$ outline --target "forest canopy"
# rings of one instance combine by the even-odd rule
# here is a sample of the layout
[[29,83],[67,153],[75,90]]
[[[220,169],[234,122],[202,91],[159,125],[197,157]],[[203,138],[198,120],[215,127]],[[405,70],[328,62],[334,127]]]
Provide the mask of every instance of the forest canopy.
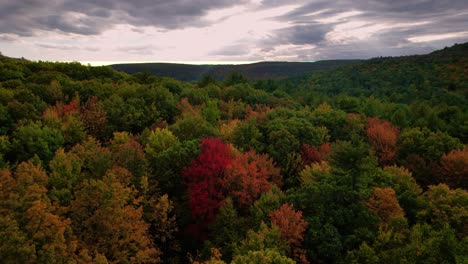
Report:
[[0,258],[3,263],[349,263],[466,263],[468,259],[467,231],[468,211],[468,44],[464,43],[426,55],[365,60],[333,69],[280,80],[252,80],[239,73],[233,73],[223,81],[208,76],[191,83],[141,72],[130,75],[105,66],[94,67],[73,63],[36,62],[0,56]]

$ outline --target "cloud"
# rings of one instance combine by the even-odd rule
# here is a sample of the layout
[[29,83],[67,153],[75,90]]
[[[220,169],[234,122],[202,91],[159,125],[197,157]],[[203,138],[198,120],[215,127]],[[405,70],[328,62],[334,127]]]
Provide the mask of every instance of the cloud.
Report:
[[[346,0],[335,1],[319,0],[305,0],[301,1],[293,1],[298,7],[286,13],[271,19],[289,23],[291,26],[271,32],[269,36],[258,42],[263,51],[271,53],[276,46],[285,44],[302,45],[312,45],[312,48],[291,48],[277,53],[278,56],[295,56],[301,60],[333,59],[344,58],[368,58],[377,56],[402,55],[417,53],[426,53],[438,48],[443,44],[458,41],[465,42],[468,38],[466,33],[468,26],[468,6],[464,0],[444,1],[420,0],[416,1],[398,0],[393,1],[371,0],[356,1]],[[265,0],[260,3],[260,9],[267,9],[273,6],[289,5],[292,1],[280,0]]]
[[[185,61],[194,60],[291,60],[306,61],[324,59],[357,58],[367,58],[379,56],[418,54],[426,53],[455,43],[468,41],[468,5],[465,0],[440,1],[428,0],[396,0],[392,1],[376,0],[355,1],[351,0],[219,0],[79,0],[30,0],[18,1],[0,0],[0,49],[14,56],[29,56],[34,59],[75,60],[82,57],[86,60],[171,60]],[[74,48],[79,52],[71,53]]]
[[271,45],[288,44],[300,45],[307,44],[315,44],[320,42],[324,40],[326,34],[332,29],[331,25],[326,24],[314,23],[310,23],[305,25],[297,25],[289,27],[276,30],[271,34],[273,35],[264,42],[266,45],[271,44]]
[[0,42],[14,42],[18,40],[16,36],[8,34],[0,34]]
[[177,29],[189,27],[202,27],[210,24],[202,18],[211,10],[233,6],[243,3],[243,1],[227,0],[195,0],[191,1],[181,0],[162,1],[144,0],[135,0],[131,1],[125,0],[60,0],[54,1],[42,0],[14,1],[0,0],[0,33],[9,33],[21,36],[34,36],[38,30],[47,31],[54,31],[84,35],[96,35],[119,24],[126,24],[136,26],[150,26],[165,29]]
[[141,45],[139,46],[129,46],[116,48],[116,51],[123,53],[128,53],[138,55],[142,55],[147,56],[145,55],[150,55],[154,54],[154,52],[158,48],[152,45]]
[[234,45],[229,45],[224,47],[220,49],[215,50],[209,53],[209,55],[213,55],[230,56],[243,56],[249,53],[250,51],[250,49],[248,45],[242,44],[232,44]]
[[84,51],[95,52],[100,50],[100,48],[96,47],[84,47],[72,45],[65,45],[46,43],[36,43],[35,45],[42,48],[56,50],[75,51]]

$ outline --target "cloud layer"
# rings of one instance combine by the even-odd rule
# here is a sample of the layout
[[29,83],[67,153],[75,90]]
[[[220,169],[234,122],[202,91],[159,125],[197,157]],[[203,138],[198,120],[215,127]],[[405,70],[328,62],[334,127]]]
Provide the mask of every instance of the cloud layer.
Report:
[[468,38],[468,4],[465,0],[439,1],[429,0],[396,0],[392,1],[378,0],[353,1],[349,0],[245,0],[241,1],[227,0],[137,0],[131,1],[125,0],[32,0],[18,1],[0,0],[0,51],[7,55],[47,60],[169,60],[176,61],[199,60],[233,60],[237,61],[266,60],[284,60],[305,61],[322,59],[363,58],[424,53],[459,42],[466,42]]

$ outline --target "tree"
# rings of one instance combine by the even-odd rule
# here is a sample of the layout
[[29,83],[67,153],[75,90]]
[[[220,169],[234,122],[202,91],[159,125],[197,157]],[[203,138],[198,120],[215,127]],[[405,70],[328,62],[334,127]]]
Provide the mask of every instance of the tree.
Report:
[[234,259],[239,255],[245,255],[249,252],[270,249],[278,252],[282,255],[286,255],[288,247],[287,243],[281,239],[281,233],[278,227],[274,225],[270,227],[262,221],[258,231],[251,230],[247,231],[246,237],[234,248]]
[[163,151],[167,149],[173,145],[179,140],[175,137],[170,130],[166,129],[157,128],[151,132],[147,140],[147,143],[145,147],[145,151],[149,159],[152,161]]
[[440,166],[439,170],[435,172],[436,177],[438,177],[442,182],[446,184],[452,188],[459,188],[468,189],[468,147],[464,147],[463,149],[453,150],[443,155],[440,162]]
[[371,245],[363,241],[358,250],[349,251],[344,262],[349,263],[400,263],[403,261],[407,263],[454,263],[463,262],[466,257],[466,247],[463,241],[456,238],[453,230],[446,226],[439,230],[434,228],[427,224],[416,224],[409,229],[405,226],[401,227],[395,227],[389,230],[385,230],[381,229],[379,235]]
[[1,169],[7,166],[6,165],[5,155],[10,151],[11,145],[10,140],[9,142],[8,136],[0,136],[0,169]]
[[54,157],[49,164],[50,169],[49,186],[49,195],[53,201],[57,201],[61,205],[68,205],[73,199],[73,193],[75,188],[79,182],[81,178],[82,162],[78,157],[78,156],[70,152],[66,153],[63,149],[60,149],[56,152]]
[[142,177],[147,175],[148,165],[143,148],[130,134],[123,132],[118,133],[114,133],[114,137],[111,143],[110,149],[112,153],[112,161],[115,166],[120,166],[126,169],[133,175],[132,182],[136,187],[140,187]]
[[169,128],[176,137],[181,140],[187,140],[200,139],[200,138],[217,136],[219,133],[217,128],[204,119],[201,115],[197,114],[198,115],[185,115],[180,118],[173,124]]
[[124,186],[116,177],[115,173],[108,173],[100,180],[92,179],[84,180],[80,189],[76,191],[75,198],[70,207],[70,215],[73,222],[72,225],[74,232],[77,236],[82,247],[87,248],[90,252],[103,254],[108,261],[115,262],[126,262],[155,263],[159,262],[160,251],[153,245],[149,237],[148,230],[148,224],[142,220],[143,213],[135,188]]
[[433,169],[436,163],[442,158],[443,154],[462,147],[462,145],[458,139],[452,137],[446,133],[442,132],[432,132],[425,128],[410,128],[402,131],[398,141],[398,157],[400,164],[408,168],[413,174],[417,181],[425,186],[438,183],[438,180],[435,175],[432,175]]
[[233,72],[224,80],[224,84],[225,86],[229,86],[239,84],[248,84],[249,82],[249,81],[242,73],[238,72]]
[[270,217],[272,224],[278,227],[280,231],[282,240],[287,242],[290,247],[292,248],[293,254],[296,260],[300,260],[300,263],[308,263],[305,256],[305,252],[301,248],[302,243],[304,239],[304,233],[308,225],[306,221],[302,219],[302,211],[295,211],[292,205],[285,203],[280,208],[275,210],[270,213]]
[[304,144],[301,147],[301,157],[303,164],[304,167],[312,164],[313,163],[319,163],[326,159],[331,150],[331,144],[329,143],[324,143],[318,148],[312,145]]
[[[152,174],[149,175],[150,192],[154,192],[157,187],[162,193],[166,193],[177,203],[183,203],[186,198],[185,195],[187,191],[187,186],[184,182],[182,172],[183,168],[189,166],[194,157],[198,157],[199,153],[200,142],[197,140],[192,140],[188,141],[178,142],[161,152],[155,157],[148,157],[152,170]],[[177,214],[181,217],[183,215]]]
[[307,250],[307,256],[311,262],[320,262],[335,263],[348,251],[355,249],[364,241],[372,240],[377,229],[378,218],[371,212],[367,208],[362,202],[363,198],[358,191],[352,189],[348,186],[336,179],[336,177],[341,177],[332,174],[329,179],[324,179],[314,184],[307,184],[289,192],[286,200],[293,203],[295,208],[299,208],[303,213],[303,217],[307,222],[309,227],[307,232],[304,235],[304,249]]
[[165,263],[173,263],[168,260],[176,258],[175,256],[180,254],[180,249],[175,236],[178,229],[176,219],[174,212],[174,204],[169,198],[167,194],[160,196],[156,201],[150,201],[156,204],[150,206],[153,212],[150,212],[149,221],[151,225],[150,232],[155,242],[162,253],[162,261]]
[[457,236],[462,237],[466,236],[466,220],[468,216],[468,195],[467,191],[460,189],[451,190],[446,184],[440,184],[436,186],[429,186],[429,189],[424,194],[422,203],[424,204],[423,208],[419,211],[418,216],[419,219],[424,220],[429,223],[434,227],[442,227],[448,224],[456,231]]
[[99,139],[104,139],[107,135],[107,119],[103,104],[99,100],[97,96],[93,96],[87,100],[84,105],[82,105],[80,114],[80,118],[84,125],[88,133],[92,136]]
[[201,114],[205,120],[206,120],[211,124],[216,126],[218,122],[220,119],[220,112],[219,110],[218,101],[214,100],[208,100],[205,105],[201,112]]
[[395,218],[404,218],[404,211],[400,206],[398,202],[397,198],[393,189],[389,187],[385,188],[381,188],[375,187],[369,199],[367,200],[366,205],[369,209],[377,214],[382,220],[384,224],[389,224],[390,221]]
[[227,264],[221,259],[222,255],[221,252],[216,248],[211,248],[211,256],[209,260],[201,262],[197,261],[194,261],[193,264]]
[[410,223],[412,224],[416,222],[416,216],[417,212],[421,209],[421,204],[419,196],[423,193],[421,188],[416,182],[412,175],[406,168],[394,166],[388,166],[383,168],[383,172],[378,178],[379,182],[382,187],[390,187],[395,190],[396,196],[400,205],[404,210],[406,216]]
[[91,178],[101,179],[105,174],[112,166],[112,153],[108,148],[102,147],[100,143],[95,139],[90,137],[82,143],[76,145],[69,151],[74,154],[81,160],[82,166],[82,172],[84,177]]
[[367,122],[366,134],[370,143],[372,146],[379,161],[380,165],[386,165],[390,163],[394,160],[397,150],[397,142],[399,134],[399,129],[386,120],[382,120],[376,117],[374,118],[369,118]]
[[247,263],[258,264],[293,264],[297,262],[283,255],[276,251],[269,249],[264,250],[254,251],[250,251],[245,255],[238,255],[233,259],[232,263],[237,264]]
[[[2,200],[0,212],[0,223],[2,227],[0,230],[0,255],[5,262],[16,262],[22,259],[26,261],[36,261],[41,263],[60,262],[67,262],[72,261],[76,258],[77,248],[76,241],[70,226],[71,221],[56,214],[56,208],[52,206],[48,197],[46,187],[48,182],[48,178],[44,170],[39,166],[34,165],[32,162],[23,162],[17,168],[14,178],[8,170],[0,171],[0,196]],[[10,234],[10,238],[5,236]],[[8,252],[4,250],[13,250]]]
[[232,199],[227,198],[224,203],[210,228],[212,232],[212,241],[221,251],[223,255],[226,260],[232,259],[233,249],[233,245],[241,240],[243,233],[242,226],[242,222],[235,208],[234,207]]
[[223,173],[230,163],[231,152],[228,145],[224,144],[220,139],[206,138],[201,140],[201,151],[197,159],[193,161],[191,165],[183,169],[182,174],[186,180],[188,188],[189,204],[192,211],[192,217],[197,223],[194,227],[194,232],[196,233],[201,231],[214,220],[216,214],[221,205],[224,198],[221,181]]
[[278,187],[274,185],[268,192],[262,194],[258,200],[252,205],[251,210],[251,214],[253,218],[255,225],[253,226],[258,227],[263,222],[267,222],[270,218],[269,216],[271,212],[279,208],[283,204],[285,199],[286,199],[285,195]]
[[336,110],[326,103],[323,103],[316,108],[312,113],[311,120],[313,125],[318,126],[324,126],[329,130],[330,138],[332,142],[338,139],[344,139],[347,135],[349,131],[345,131],[345,127],[346,121],[347,116],[345,112],[340,110]]
[[321,179],[326,177],[330,172],[330,166],[328,162],[324,161],[323,161],[319,163],[314,163],[309,166],[307,166],[299,173],[300,181],[301,179],[301,184],[313,184],[321,180]]
[[236,123],[236,125],[232,134],[232,142],[234,145],[242,150],[247,151],[251,149],[257,150],[261,149],[261,142],[262,134],[255,124],[255,120],[249,120],[245,121]]
[[339,141],[333,145],[329,158],[329,162],[331,166],[331,172],[341,184],[346,185],[354,190],[365,189],[371,180],[375,170],[376,162],[375,158],[369,155],[369,149],[363,142],[359,141],[354,142],[346,141]]
[[226,169],[222,181],[222,185],[226,192],[233,197],[240,208],[245,208],[250,205],[259,198],[261,194],[270,190],[273,184],[280,186],[282,185],[280,171],[274,165],[271,159],[266,154],[262,155],[258,155],[253,150],[243,154],[235,155]]
[[46,164],[51,160],[56,150],[60,148],[64,143],[64,139],[60,131],[51,127],[45,126],[40,122],[31,122],[31,123],[19,126],[13,133],[12,146],[11,150],[19,161],[25,161],[37,155]]

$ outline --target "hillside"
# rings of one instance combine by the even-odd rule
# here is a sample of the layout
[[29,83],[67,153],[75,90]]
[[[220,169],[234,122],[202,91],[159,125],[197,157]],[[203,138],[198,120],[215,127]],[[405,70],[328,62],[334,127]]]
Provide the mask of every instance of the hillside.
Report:
[[307,73],[334,69],[338,67],[355,63],[360,60],[328,60],[330,61],[306,62],[263,62],[239,65],[196,65],[184,64],[162,63],[147,63],[119,64],[109,65],[113,68],[131,74],[139,72],[148,72],[159,77],[169,77],[184,81],[195,81],[200,80],[204,75],[209,75],[219,80],[224,79],[234,72],[239,72],[251,80],[272,79],[281,79],[289,77],[299,76]]
[[[328,94],[347,94],[357,96],[361,95],[368,96],[391,97],[395,100],[409,100],[423,96],[431,96],[423,93],[437,93],[442,90],[451,91],[467,96],[468,88],[468,43],[464,43],[430,53],[426,55],[420,55],[396,57],[383,57],[370,59],[322,73],[312,73],[282,81],[286,86],[295,87],[287,93],[295,93],[315,91]],[[419,92],[418,96],[413,95],[403,98],[397,98],[398,93],[410,94],[410,90]]]

